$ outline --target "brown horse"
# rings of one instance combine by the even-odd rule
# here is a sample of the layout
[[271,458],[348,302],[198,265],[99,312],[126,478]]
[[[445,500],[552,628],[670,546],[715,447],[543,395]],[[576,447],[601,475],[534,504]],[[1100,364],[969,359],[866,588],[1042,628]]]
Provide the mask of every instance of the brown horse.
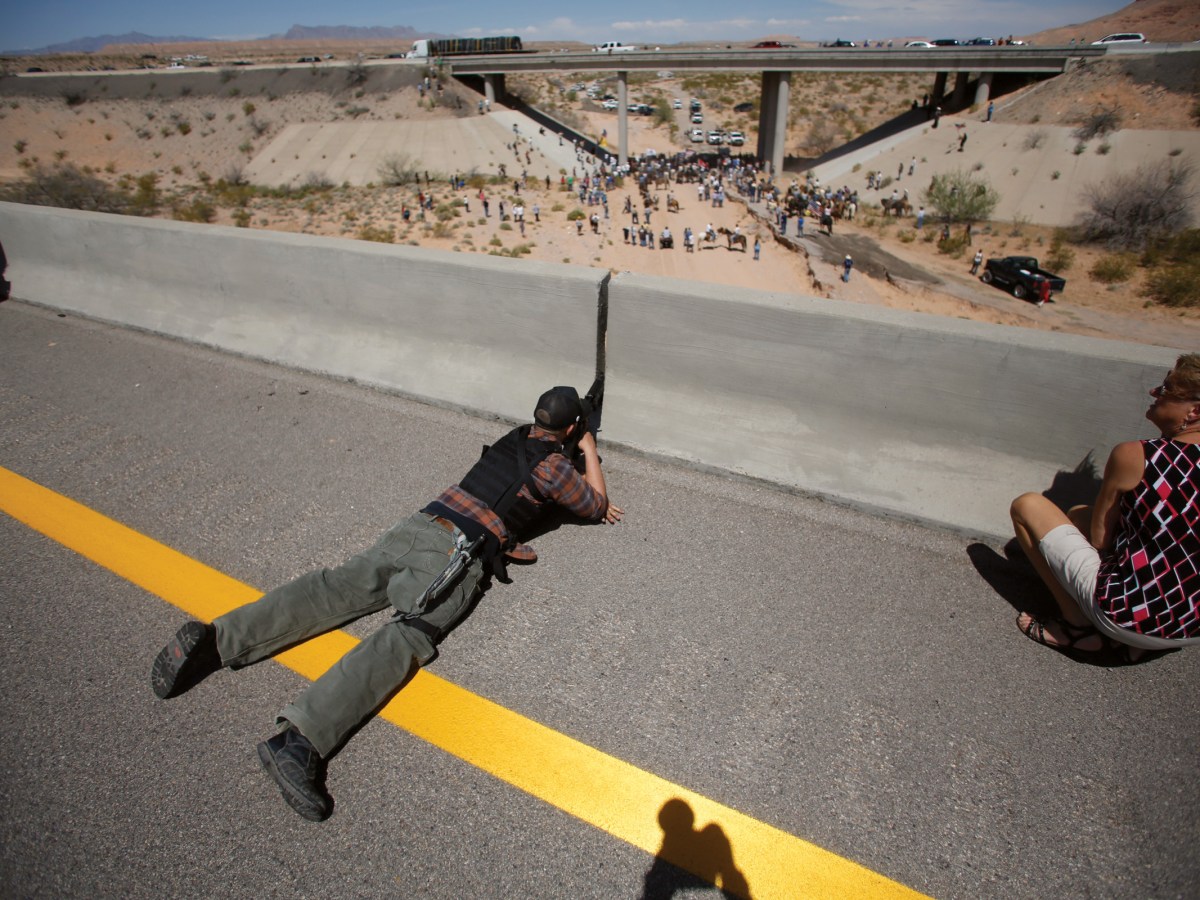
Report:
[[746,234],[735,233],[731,230],[723,226],[717,229],[718,233],[726,236],[727,240],[727,249],[732,250],[737,245],[743,253],[747,251],[748,244]]
[[668,196],[667,205],[668,212],[680,212],[680,205],[678,200],[672,196]]

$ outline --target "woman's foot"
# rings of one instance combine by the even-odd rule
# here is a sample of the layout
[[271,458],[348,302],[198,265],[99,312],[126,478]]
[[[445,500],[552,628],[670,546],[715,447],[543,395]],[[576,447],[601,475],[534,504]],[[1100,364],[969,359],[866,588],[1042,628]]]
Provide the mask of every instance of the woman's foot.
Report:
[[1017,618],[1016,623],[1021,632],[1036,642],[1062,650],[1075,650],[1083,652],[1097,652],[1104,648],[1105,643],[1099,632],[1089,626],[1075,625],[1059,617],[1051,617],[1041,622],[1028,613],[1020,613]]

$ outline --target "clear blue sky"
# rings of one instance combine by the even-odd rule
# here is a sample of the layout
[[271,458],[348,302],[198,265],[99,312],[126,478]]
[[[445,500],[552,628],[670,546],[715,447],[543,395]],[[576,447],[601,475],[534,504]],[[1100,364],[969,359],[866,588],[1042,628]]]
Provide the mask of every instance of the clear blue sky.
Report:
[[821,0],[760,0],[743,4],[726,0],[691,0],[685,4],[628,0],[567,4],[545,0],[448,0],[408,3],[365,0],[343,4],[305,0],[199,0],[193,3],[170,0],[13,0],[3,15],[0,42],[5,49],[32,49],[85,37],[137,31],[156,36],[181,35],[212,38],[249,38],[284,32],[293,25],[409,26],[424,31],[458,35],[517,34],[528,40],[567,40],[594,43],[612,39],[633,43],[669,43],[700,40],[741,40],[785,33],[809,40],[882,38],[910,36],[961,38],[1033,33],[1047,28],[1084,22],[1124,7],[1129,0]]

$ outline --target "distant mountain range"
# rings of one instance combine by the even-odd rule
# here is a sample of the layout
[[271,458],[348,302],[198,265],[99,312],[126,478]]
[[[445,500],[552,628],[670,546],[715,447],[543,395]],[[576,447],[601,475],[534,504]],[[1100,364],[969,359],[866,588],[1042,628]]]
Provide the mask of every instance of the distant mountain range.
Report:
[[105,35],[81,38],[68,42],[50,45],[36,49],[9,50],[1,51],[4,55],[35,55],[65,53],[91,53],[99,51],[108,45],[119,44],[131,44],[174,43],[208,41],[213,39],[187,36],[173,36],[163,37],[147,35],[139,32],[131,32],[121,35]]
[[[443,37],[439,35],[419,32],[408,26],[379,26],[367,27],[345,26],[313,26],[293,25],[286,33],[269,35],[255,40],[316,40],[329,39],[352,40],[411,40],[422,37]],[[70,53],[95,53],[110,45],[129,45],[171,43],[216,42],[211,38],[184,36],[152,36],[135,31],[120,35],[105,35],[81,38],[71,41],[35,49],[5,50],[0,53],[7,56]]]
[[379,26],[367,27],[345,26],[313,26],[293,25],[286,33],[270,35],[266,40],[282,39],[287,40],[311,40],[332,39],[355,40],[393,40],[397,39],[408,40],[428,36],[408,26]]

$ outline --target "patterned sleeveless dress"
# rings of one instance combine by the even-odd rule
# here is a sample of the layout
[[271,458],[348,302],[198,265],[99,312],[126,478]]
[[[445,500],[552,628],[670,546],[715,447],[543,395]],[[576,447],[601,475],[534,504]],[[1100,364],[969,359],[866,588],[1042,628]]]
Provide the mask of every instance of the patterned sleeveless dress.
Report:
[[1145,468],[1141,482],[1119,499],[1120,520],[1113,548],[1102,556],[1095,597],[1096,608],[1119,627],[1145,635],[1168,639],[1194,638],[1200,636],[1200,444],[1179,443],[1168,439],[1142,440]]

